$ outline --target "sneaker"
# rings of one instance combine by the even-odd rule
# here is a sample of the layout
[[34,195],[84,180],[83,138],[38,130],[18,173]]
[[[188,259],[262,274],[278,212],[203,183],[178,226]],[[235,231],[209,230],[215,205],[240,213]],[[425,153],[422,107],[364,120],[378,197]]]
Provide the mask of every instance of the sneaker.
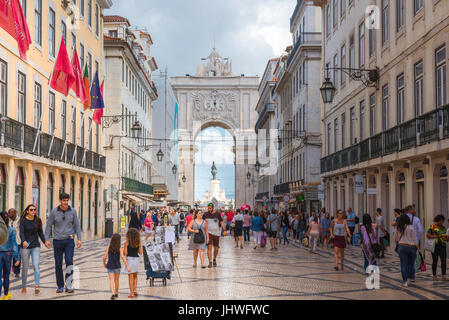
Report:
[[70,293],[70,294],[74,293],[74,292],[73,288],[66,288],[65,291],[66,293]]
[[63,293],[63,288],[58,288],[56,291],[56,293]]
[[278,249],[279,248],[275,247],[274,250],[277,251]]
[[212,266],[212,262],[209,262],[208,268],[212,268],[213,264]]
[[415,279],[410,279],[410,282],[415,283]]
[[9,293],[8,295],[4,296],[3,300],[10,300],[12,297],[13,296]]
[[437,276],[433,276],[432,280],[434,281],[438,281],[438,280]]
[[40,290],[39,286],[36,286],[35,289],[35,295],[39,295],[40,291]]
[[216,260],[213,260],[213,266],[216,267],[217,265]]
[[408,287],[408,285],[407,281],[405,283],[404,281],[402,285],[404,286],[402,287]]

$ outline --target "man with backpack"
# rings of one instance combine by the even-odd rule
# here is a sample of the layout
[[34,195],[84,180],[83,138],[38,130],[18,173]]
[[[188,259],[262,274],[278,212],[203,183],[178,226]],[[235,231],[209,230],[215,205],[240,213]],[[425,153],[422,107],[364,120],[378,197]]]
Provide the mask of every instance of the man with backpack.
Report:
[[269,250],[277,250],[277,240],[276,242],[277,233],[280,229],[281,219],[280,215],[275,212],[277,211],[272,211],[267,218],[267,233],[268,237],[270,240],[271,249]]
[[355,221],[359,219],[358,218],[353,211],[352,208],[348,208],[347,213],[348,211],[348,215],[347,224],[349,229],[351,233],[351,237],[350,239],[351,245],[354,245],[353,240],[352,242],[355,229],[356,223],[357,225],[359,221]]
[[183,230],[185,226],[185,213],[182,211],[181,210],[179,217],[179,234],[182,235]]

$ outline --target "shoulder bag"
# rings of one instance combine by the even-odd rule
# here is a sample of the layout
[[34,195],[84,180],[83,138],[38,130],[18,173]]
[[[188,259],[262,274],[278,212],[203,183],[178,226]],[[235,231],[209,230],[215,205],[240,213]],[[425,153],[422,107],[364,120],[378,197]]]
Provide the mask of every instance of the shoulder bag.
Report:
[[197,244],[202,244],[206,241],[205,240],[204,234],[202,230],[202,225],[204,224],[204,220],[203,223],[201,225],[198,233],[195,233],[193,240],[194,243]]
[[[373,245],[370,234],[366,228],[366,225],[365,228],[369,241],[371,247],[375,255],[375,257],[377,257],[381,250],[381,247],[378,243],[374,243]],[[374,235],[374,230],[370,233]]]
[[[424,250],[431,251],[429,252],[434,253],[435,249],[435,247],[436,239],[430,239],[426,237],[424,245]],[[433,227],[432,229],[432,236],[433,234]]]

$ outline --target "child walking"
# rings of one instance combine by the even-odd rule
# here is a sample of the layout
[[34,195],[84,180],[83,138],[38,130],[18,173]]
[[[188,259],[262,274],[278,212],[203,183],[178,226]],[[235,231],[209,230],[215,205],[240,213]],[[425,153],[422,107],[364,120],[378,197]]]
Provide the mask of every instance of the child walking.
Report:
[[112,295],[110,300],[115,300],[118,298],[119,284],[119,278],[121,270],[120,258],[122,259],[129,273],[131,270],[121,247],[121,236],[118,234],[114,234],[111,239],[110,243],[105,252],[103,259],[104,266],[107,268],[110,282],[110,288]]
[[138,296],[137,289],[138,270],[140,262],[139,256],[143,254],[141,243],[140,234],[138,230],[133,228],[130,228],[127,233],[126,237],[126,241],[124,247],[124,253],[126,257],[130,270],[124,272],[128,274],[129,278],[130,295],[127,297],[132,299]]

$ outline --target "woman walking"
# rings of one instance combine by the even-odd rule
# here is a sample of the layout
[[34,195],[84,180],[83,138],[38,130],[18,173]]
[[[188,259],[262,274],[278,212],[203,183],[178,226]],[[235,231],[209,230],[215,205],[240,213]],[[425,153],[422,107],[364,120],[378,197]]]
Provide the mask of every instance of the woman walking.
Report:
[[38,216],[36,206],[31,204],[25,209],[19,222],[19,231],[21,240],[20,245],[20,251],[22,262],[22,294],[26,294],[27,280],[30,256],[31,256],[34,273],[35,283],[35,296],[40,293],[39,285],[40,287],[40,247],[39,238],[45,245],[45,237],[43,232],[42,221]]
[[299,239],[299,216],[297,215],[295,215],[294,218],[292,225],[293,235],[294,242],[297,243],[299,242],[298,237]]
[[414,283],[415,279],[415,269],[414,265],[418,248],[418,245],[413,226],[408,215],[404,214],[399,217],[398,222],[394,236],[394,240],[398,243],[398,253],[400,258],[400,262],[402,278],[404,287],[408,287],[408,280]]
[[239,243],[240,241],[240,248],[243,249],[243,224],[244,220],[240,210],[236,210],[236,214],[233,218],[232,224],[234,229],[234,236],[236,244],[236,248],[238,248],[239,247]]
[[365,214],[362,219],[362,226],[360,227],[361,235],[361,239],[362,251],[364,258],[364,269],[366,273],[368,266],[377,265],[375,248],[379,245],[380,240],[379,235],[377,231],[376,225],[372,221],[370,214]]
[[287,242],[287,246],[289,243],[289,239],[288,241],[287,233],[289,229],[290,225],[288,216],[286,212],[282,212],[281,215],[281,225],[283,236],[283,238],[284,246]]
[[127,298],[134,298],[138,296],[137,290],[138,270],[140,262],[140,258],[139,256],[143,254],[143,250],[141,244],[140,234],[138,230],[134,228],[128,230],[126,237],[126,241],[124,245],[124,254],[129,267],[125,270],[125,274],[128,274],[129,278],[129,282],[130,294]]
[[339,270],[338,263],[338,256],[340,253],[341,266],[341,270],[344,270],[344,251],[346,247],[347,239],[348,235],[351,239],[351,234],[346,221],[344,218],[344,213],[342,210],[338,210],[336,219],[332,220],[330,231],[331,231],[331,239],[333,240],[334,252],[335,265],[334,269],[337,271]]
[[311,240],[310,253],[316,253],[317,244],[321,233],[322,233],[322,229],[319,222],[318,221],[318,217],[316,216],[315,215],[313,221],[309,223],[309,228],[306,235],[308,236],[310,235],[311,236]]
[[307,226],[308,226],[307,220],[304,214],[305,213],[301,213],[299,217],[298,230],[299,228],[299,240],[302,246],[302,241],[304,237],[307,230]]
[[437,215],[434,219],[434,223],[428,228],[427,235],[427,239],[435,239],[435,244],[434,251],[432,254],[432,267],[433,281],[437,281],[437,273],[438,257],[441,261],[442,280],[447,281],[449,280],[446,276],[446,241],[448,240],[446,234],[447,230],[445,226],[443,225],[445,221],[445,217],[442,215]]
[[150,236],[153,232],[154,224],[151,218],[152,214],[153,213],[148,213],[146,216],[144,224],[145,228],[145,241],[147,241]]
[[202,210],[197,210],[194,215],[193,219],[188,226],[188,231],[191,235],[189,246],[189,250],[193,250],[193,259],[194,261],[193,268],[197,268],[197,258],[199,252],[201,264],[203,269],[206,268],[205,261],[205,257],[204,252],[206,247],[206,243],[209,243],[209,235],[208,231],[207,222],[203,219]]
[[105,252],[103,259],[104,267],[107,269],[110,282],[110,288],[112,295],[110,300],[115,300],[118,298],[119,284],[119,280],[121,269],[120,258],[122,259],[126,266],[128,272],[130,273],[131,271],[123,251],[121,247],[121,236],[118,234],[113,234],[110,243]]
[[2,300],[1,296],[2,286],[4,291],[4,295],[3,300],[10,300],[12,296],[9,292],[10,274],[13,256],[16,261],[16,267],[20,262],[20,258],[19,249],[16,240],[16,231],[13,227],[9,226],[9,218],[7,212],[0,213],[0,217],[8,228],[8,239],[6,243],[0,247],[0,300]]
[[253,234],[254,240],[254,245],[255,243],[254,250],[256,250],[258,246],[259,247],[260,247],[262,238],[264,231],[263,232],[264,226],[264,222],[262,218],[259,215],[257,211],[255,211],[254,214],[251,224],[251,229]]
[[324,245],[326,242],[326,249],[329,249],[329,242],[330,232],[331,222],[330,215],[329,213],[325,213],[325,214],[321,220],[320,223],[322,232],[321,237],[321,242],[324,249]]

